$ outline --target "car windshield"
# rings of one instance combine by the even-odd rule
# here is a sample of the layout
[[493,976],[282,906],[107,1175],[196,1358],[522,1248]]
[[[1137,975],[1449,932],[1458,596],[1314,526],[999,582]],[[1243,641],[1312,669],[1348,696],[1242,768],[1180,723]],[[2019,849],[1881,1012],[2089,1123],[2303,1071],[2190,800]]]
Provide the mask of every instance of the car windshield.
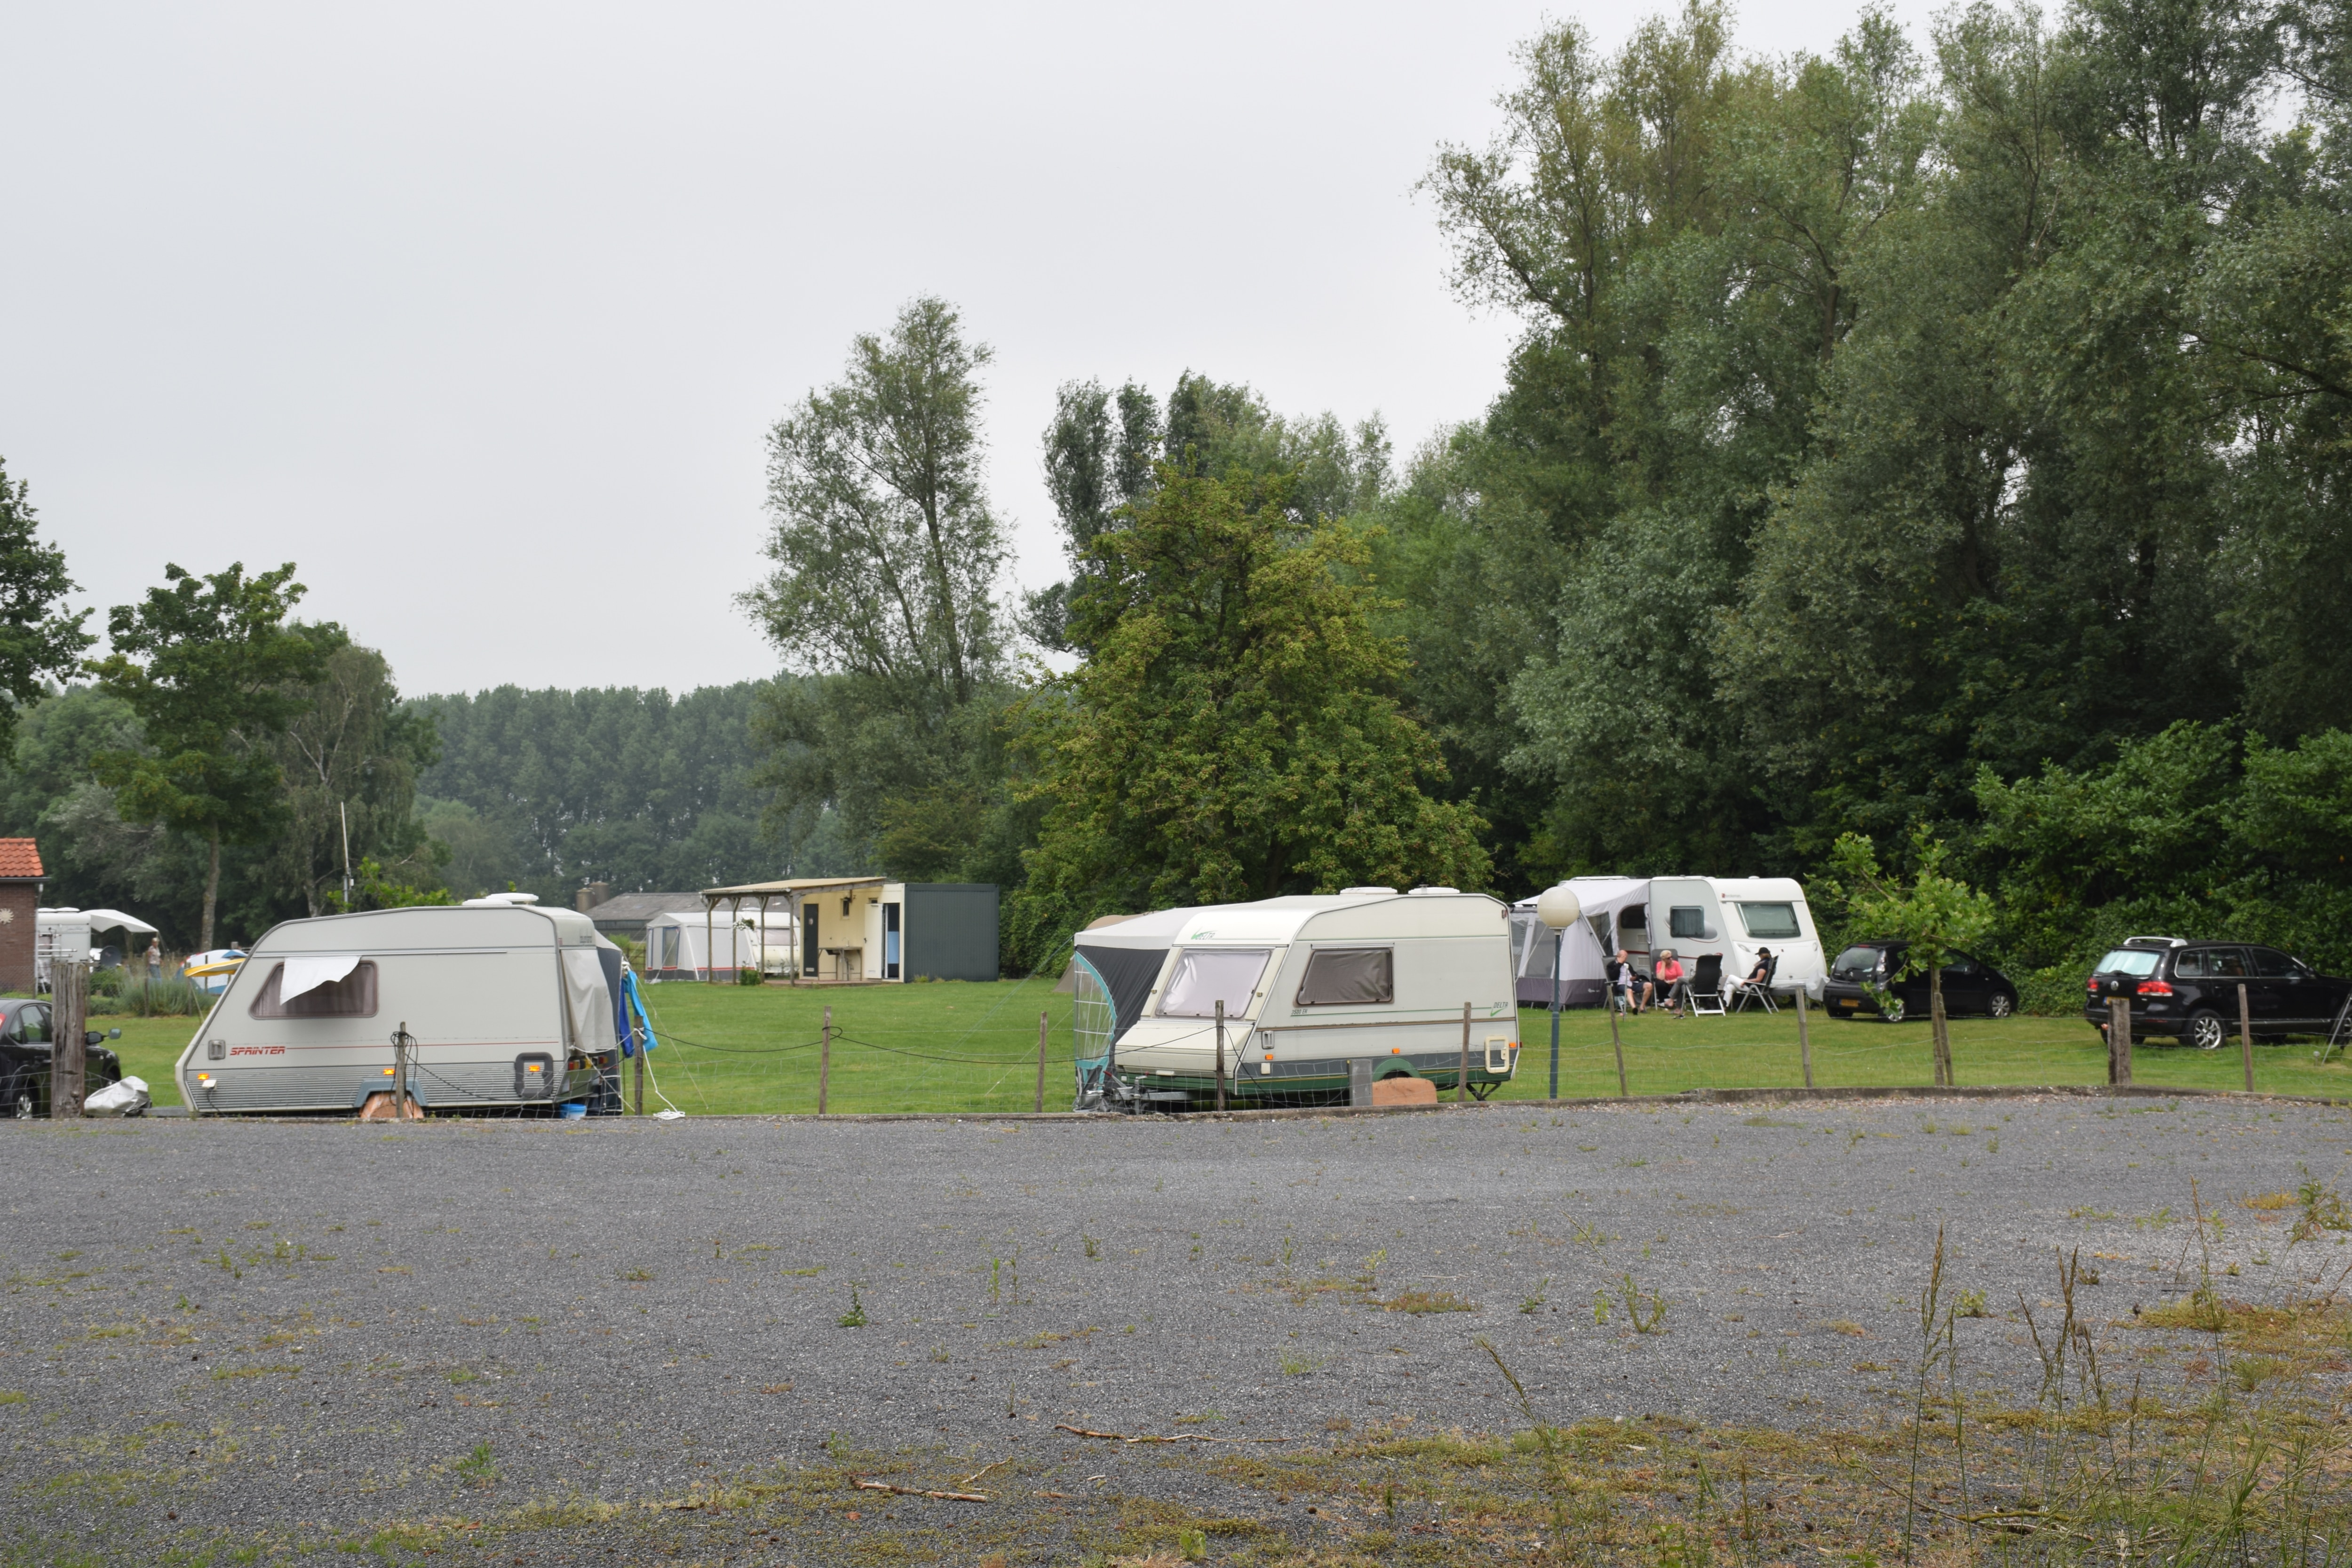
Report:
[[2143,949],[2117,949],[2109,951],[2095,969],[2095,973],[2129,975],[2142,978],[2154,974],[2162,956],[2158,952]]
[[1856,945],[1840,952],[1831,967],[1833,977],[1853,980],[1865,978],[1875,973],[1881,958],[1881,949]]

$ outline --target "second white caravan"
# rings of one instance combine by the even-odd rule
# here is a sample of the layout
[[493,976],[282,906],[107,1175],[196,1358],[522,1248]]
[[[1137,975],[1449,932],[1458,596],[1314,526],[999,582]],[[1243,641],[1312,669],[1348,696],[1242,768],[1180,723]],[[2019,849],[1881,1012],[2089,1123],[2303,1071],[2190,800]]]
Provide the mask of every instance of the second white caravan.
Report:
[[[1800,882],[1787,878],[1724,879],[1675,876],[1653,878],[1580,877],[1566,881],[1583,907],[1584,918],[1559,942],[1560,1005],[1570,1007],[1600,1006],[1605,994],[1604,964],[1609,954],[1622,947],[1636,968],[1648,974],[1660,952],[1671,948],[1688,971],[1701,955],[1717,954],[1726,984],[1752,971],[1763,949],[1775,957],[1774,988],[1781,993],[1801,990],[1818,1002],[1826,975],[1825,956]],[[1555,937],[1537,916],[1535,899],[1511,906],[1513,970],[1517,1001],[1546,1008],[1553,1003]]]

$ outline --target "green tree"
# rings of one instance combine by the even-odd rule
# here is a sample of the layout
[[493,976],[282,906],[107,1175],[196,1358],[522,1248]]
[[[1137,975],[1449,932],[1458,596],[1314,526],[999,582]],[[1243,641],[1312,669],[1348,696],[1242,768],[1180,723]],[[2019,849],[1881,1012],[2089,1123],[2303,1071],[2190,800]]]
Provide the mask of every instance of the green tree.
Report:
[[1162,468],[1154,494],[1094,542],[1088,559],[1101,586],[1081,601],[1073,639],[1093,651],[1082,665],[1024,700],[1024,746],[1036,771],[1027,791],[1045,806],[1039,838],[1013,917],[1015,942],[1038,957],[1075,924],[1106,910],[1254,899],[1364,883],[1483,885],[1488,869],[1473,810],[1430,797],[1422,785],[1443,779],[1443,759],[1392,695],[1404,668],[1402,648],[1373,627],[1379,599],[1360,576],[1370,554],[1352,532],[1327,521],[1300,531],[1282,507],[1279,480],[1258,489]]
[[1853,936],[1906,942],[1902,966],[1888,975],[1888,985],[1925,970],[1928,976],[1935,1082],[1948,1087],[1955,1081],[1941,983],[1942,970],[1955,953],[1979,946],[1994,926],[1995,912],[1991,899],[1946,872],[1947,847],[1920,828],[1913,836],[1914,871],[1907,880],[1882,869],[1872,840],[1859,834],[1843,834],[1830,851],[1827,869],[1810,892]]
[[62,551],[40,543],[26,481],[12,480],[0,461],[0,691],[9,700],[0,703],[0,756],[11,752],[18,714],[43,696],[48,680],[65,679],[78,668],[81,654],[95,639],[81,628],[89,611],[65,612],[62,598],[76,586],[68,576]]
[[100,752],[91,759],[97,778],[115,790],[119,813],[128,823],[156,823],[204,837],[208,851],[199,941],[205,950],[213,946],[223,840],[250,844],[278,829],[285,820],[284,781],[273,744],[301,710],[324,659],[316,642],[285,623],[304,591],[290,563],[247,579],[240,563],[201,579],[174,564],[166,565],[166,585],[151,589],[141,605],[114,606],[109,616],[111,655],[89,666],[104,690],[125,702],[142,722],[145,749]]
[[285,826],[274,837],[276,868],[287,885],[298,889],[311,917],[328,908],[328,893],[366,859],[392,877],[431,884],[438,880],[435,855],[415,811],[417,774],[437,759],[438,748],[430,716],[402,702],[383,654],[353,644],[342,627],[331,624],[296,626],[320,652],[318,675],[273,746],[287,784]]
[[975,848],[1002,795],[1003,754],[995,722],[1010,690],[998,592],[1007,552],[982,484],[982,372],[992,352],[965,340],[957,312],[942,300],[923,297],[905,307],[887,337],[857,336],[843,381],[804,397],[770,433],[770,578],[740,600],[775,645],[788,670],[817,678],[772,687],[756,730],[770,754],[761,780],[774,791],[772,822],[781,824],[831,806],[840,809],[854,837],[919,847],[935,862],[943,834],[949,858]]

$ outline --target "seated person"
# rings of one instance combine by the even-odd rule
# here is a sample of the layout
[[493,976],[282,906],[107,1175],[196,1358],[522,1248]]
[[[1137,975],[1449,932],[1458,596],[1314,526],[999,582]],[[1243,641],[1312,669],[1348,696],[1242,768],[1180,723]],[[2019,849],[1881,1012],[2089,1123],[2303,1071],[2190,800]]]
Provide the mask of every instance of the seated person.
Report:
[[1686,973],[1673,950],[1662,950],[1654,969],[1654,992],[1660,1001],[1677,1016],[1681,1015],[1687,999]]
[[1750,972],[1736,984],[1738,990],[1757,994],[1764,994],[1772,976],[1773,958],[1769,947],[1759,947],[1755,963]]
[[1629,1013],[1638,1013],[1648,1001],[1653,989],[1652,984],[1633,966],[1628,951],[1620,948],[1609,966],[1608,979],[1612,990]]

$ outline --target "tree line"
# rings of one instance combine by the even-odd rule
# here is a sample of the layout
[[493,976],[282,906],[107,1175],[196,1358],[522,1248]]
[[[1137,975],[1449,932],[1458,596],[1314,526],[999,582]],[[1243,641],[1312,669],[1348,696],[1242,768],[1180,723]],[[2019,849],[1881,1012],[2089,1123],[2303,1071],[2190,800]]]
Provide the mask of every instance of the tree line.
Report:
[[[1045,963],[1071,929],[1102,912],[1376,884],[1441,883],[1519,894],[1580,871],[1798,873],[1832,892],[1863,863],[1993,893],[1986,946],[2049,1000],[2100,943],[2138,929],[2262,936],[2341,968],[2352,952],[2352,655],[2336,631],[2352,607],[2352,235],[2345,178],[2352,44],[2341,0],[2075,0],[2059,17],[1983,3],[1950,11],[1920,40],[1874,11],[1823,54],[1742,56],[1712,4],[1647,21],[1613,54],[1566,22],[1522,46],[1491,142],[1438,148],[1422,183],[1466,300],[1521,324],[1494,405],[1400,459],[1378,420],[1282,415],[1248,385],[1190,371],[1162,389],[1079,375],[1061,388],[1038,447],[1066,559],[1052,587],[1013,595],[981,433],[990,354],[942,299],[916,300],[770,432],[767,568],[740,598],[777,650],[776,677],[696,693],[500,691],[403,702],[368,649],[282,616],[284,661],[226,730],[173,729],[153,669],[206,595],[296,595],[290,577],[173,580],[114,629],[115,655],[65,693],[87,632],[19,612],[63,566],[25,567],[0,665],[18,709],[10,822],[42,822],[75,878],[247,912],[341,897],[320,811],[362,795],[382,889],[643,887],[847,868],[1005,886],[1009,965]],[[235,769],[182,771],[163,754],[226,755],[269,755],[284,795],[243,816]]]

